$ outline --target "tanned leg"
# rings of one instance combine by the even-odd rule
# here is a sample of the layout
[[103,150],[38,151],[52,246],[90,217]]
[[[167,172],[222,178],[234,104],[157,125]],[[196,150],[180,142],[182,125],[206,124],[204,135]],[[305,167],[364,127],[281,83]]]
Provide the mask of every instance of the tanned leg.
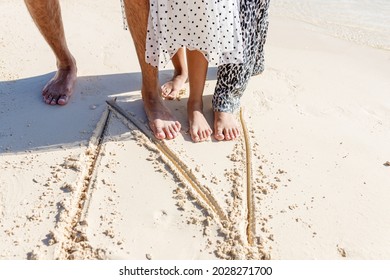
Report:
[[186,82],[188,77],[188,73],[186,59],[186,53],[185,48],[180,48],[174,56],[173,55],[172,61],[174,68],[174,74],[172,79],[166,83],[161,87],[162,91],[162,96],[167,99],[171,100],[176,99],[179,95],[180,90],[182,90]]
[[76,63],[67,46],[61,15],[60,5],[58,0],[25,0],[26,5],[35,23],[56,56],[57,72],[53,78],[47,83],[42,92],[44,102],[53,105],[64,105],[68,103],[69,99],[73,92],[75,83],[77,78],[77,70]]
[[191,51],[187,50],[188,69],[189,73],[190,93],[187,105],[187,111],[190,128],[190,132],[193,142],[199,142],[204,141],[210,138],[212,131],[207,121],[204,116],[203,111],[203,102],[202,100],[205,83],[207,72],[208,63],[203,54],[198,51]]
[[145,49],[147,28],[149,11],[149,1],[145,0],[125,0],[125,8],[128,24],[135,46],[142,73],[142,96],[144,104],[144,108],[149,121],[149,124],[156,138],[161,139],[172,139],[177,136],[181,128],[180,124],[164,104],[160,93],[160,89],[158,77],[158,69],[145,62]]

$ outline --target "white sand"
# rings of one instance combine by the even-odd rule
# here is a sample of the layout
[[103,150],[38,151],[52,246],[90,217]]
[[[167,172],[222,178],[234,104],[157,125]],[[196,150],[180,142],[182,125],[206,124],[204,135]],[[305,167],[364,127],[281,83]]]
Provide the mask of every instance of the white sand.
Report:
[[[77,59],[80,78],[70,104],[62,108],[44,105],[40,91],[54,71],[54,57],[32,22],[22,2],[0,0],[0,15],[3,19],[0,34],[0,246],[0,259],[85,259],[89,258],[130,259],[243,259],[260,258],[285,259],[390,259],[390,204],[390,167],[384,165],[390,158],[390,99],[389,94],[390,52],[348,42],[319,33],[306,24],[271,16],[269,35],[266,47],[266,70],[262,75],[252,78],[242,101],[245,121],[249,130],[253,174],[250,197],[254,200],[253,244],[249,244],[246,230],[248,209],[244,141],[218,143],[213,141],[193,145],[188,136],[185,109],[186,97],[168,104],[183,124],[182,136],[167,144],[200,183],[200,191],[195,189],[153,143],[124,119],[111,113],[100,150],[97,143],[107,115],[105,99],[118,96],[118,104],[132,114],[146,128],[140,97],[140,73],[130,35],[121,28],[120,4],[103,1],[63,2],[63,13],[69,45]],[[214,69],[210,69],[205,95],[207,118],[212,121],[210,102],[216,77]],[[162,80],[168,79],[171,72],[167,70],[161,72]],[[204,199],[205,194],[211,198],[211,202]]]

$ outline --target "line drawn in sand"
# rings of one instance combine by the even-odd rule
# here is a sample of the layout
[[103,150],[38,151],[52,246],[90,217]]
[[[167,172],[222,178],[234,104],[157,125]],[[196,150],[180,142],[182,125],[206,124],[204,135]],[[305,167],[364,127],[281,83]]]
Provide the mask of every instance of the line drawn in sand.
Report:
[[[147,145],[161,154],[164,162],[184,185],[189,193],[207,213],[210,218],[217,224],[223,236],[224,241],[218,243],[215,252],[216,256],[222,259],[269,259],[270,255],[265,251],[260,237],[256,236],[256,220],[254,198],[254,189],[252,185],[252,172],[251,151],[248,130],[245,123],[242,110],[240,114],[240,121],[242,126],[244,141],[236,144],[235,148],[241,150],[239,160],[245,170],[235,170],[231,172],[227,172],[231,181],[234,186],[232,190],[233,200],[231,212],[223,208],[206,185],[201,184],[190,168],[186,164],[164,141],[155,139],[150,130],[133,116],[118,105],[115,99],[107,101],[108,107],[101,120],[90,142],[84,160],[86,167],[80,176],[78,182],[79,188],[75,187],[74,193],[66,211],[63,211],[61,221],[48,236],[58,245],[55,255],[55,259],[103,259],[107,257],[104,249],[91,247],[85,233],[88,227],[86,216],[95,182],[96,172],[95,168],[101,157],[101,147],[109,121],[112,112],[133,131],[137,131],[149,140]],[[242,176],[242,172],[246,173],[246,177]]]
[[221,225],[221,229],[229,238],[228,246],[233,246],[235,252],[228,252],[227,255],[231,255],[230,257],[236,259],[268,259],[270,255],[264,252],[261,244],[256,244],[256,224],[254,198],[252,187],[252,175],[251,148],[248,130],[244,120],[244,114],[242,108],[240,112],[240,120],[243,131],[244,145],[245,152],[246,184],[244,189],[246,201],[245,200],[246,224],[245,237],[241,236],[240,231],[236,229],[236,221],[230,218],[214,197],[207,186],[201,184],[194,174],[173,150],[169,148],[165,141],[154,138],[151,131],[144,125],[139,122],[136,118],[119,106],[115,99],[106,101],[112,113],[119,115],[145,135],[157,148],[165,156],[168,161],[168,165],[177,169],[179,173],[179,177],[183,178],[188,182],[192,189],[192,193],[202,207],[204,207],[214,216],[217,223]]

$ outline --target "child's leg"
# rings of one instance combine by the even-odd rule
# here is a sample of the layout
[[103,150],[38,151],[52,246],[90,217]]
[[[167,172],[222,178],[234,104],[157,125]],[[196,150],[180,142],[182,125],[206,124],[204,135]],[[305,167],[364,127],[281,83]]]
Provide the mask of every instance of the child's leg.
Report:
[[164,98],[172,100],[178,97],[180,89],[183,89],[184,85],[187,80],[188,76],[188,72],[186,60],[186,53],[185,48],[180,48],[174,56],[173,55],[172,61],[174,68],[174,74],[171,80],[166,83],[161,87],[162,91],[162,95]]
[[208,63],[204,56],[201,52],[197,51],[191,51],[187,49],[187,56],[189,79],[190,88],[190,92],[188,101],[187,106],[187,110],[190,128],[190,133],[192,138],[194,142],[204,141],[208,139],[211,135],[212,131],[203,114],[203,100],[202,100],[205,83],[207,72]]

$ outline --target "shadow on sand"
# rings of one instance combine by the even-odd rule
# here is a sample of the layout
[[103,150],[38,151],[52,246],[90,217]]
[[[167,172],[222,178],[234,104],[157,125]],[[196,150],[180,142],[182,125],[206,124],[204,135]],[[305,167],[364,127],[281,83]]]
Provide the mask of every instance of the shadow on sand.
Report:
[[[55,73],[50,73],[43,75],[11,81],[0,81],[0,153],[16,153],[39,149],[46,149],[63,145],[72,146],[88,142],[106,107],[105,101],[110,98],[125,96],[131,93],[134,104],[139,110],[143,111],[142,99],[140,94],[141,78],[141,73],[129,73],[79,77],[76,86],[74,93],[67,106],[49,106],[42,101],[41,90]],[[163,82],[172,75],[172,71],[165,70],[160,72],[160,80]],[[207,80],[216,80],[216,68],[209,68]],[[175,103],[175,106],[183,106],[183,102]]]

